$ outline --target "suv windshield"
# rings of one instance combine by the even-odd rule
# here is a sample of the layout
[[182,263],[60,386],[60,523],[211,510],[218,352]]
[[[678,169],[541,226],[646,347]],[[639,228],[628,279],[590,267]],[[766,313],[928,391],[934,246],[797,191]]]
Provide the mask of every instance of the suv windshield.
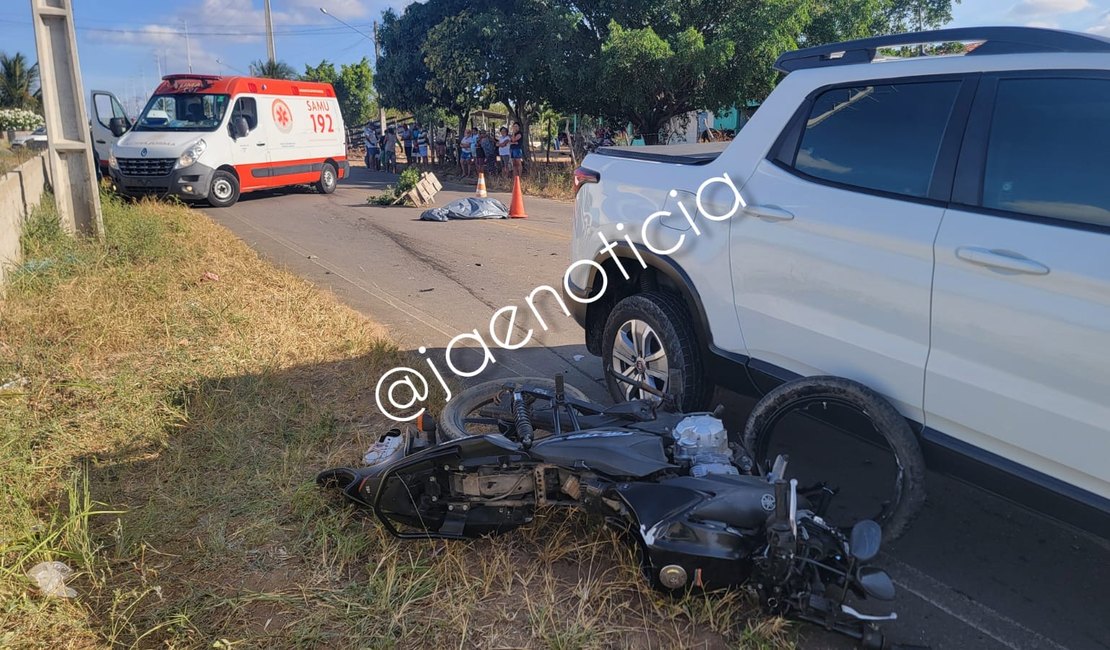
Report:
[[134,131],[213,131],[218,127],[222,120],[229,101],[229,96],[224,94],[177,93],[153,96],[142,112],[135,126]]

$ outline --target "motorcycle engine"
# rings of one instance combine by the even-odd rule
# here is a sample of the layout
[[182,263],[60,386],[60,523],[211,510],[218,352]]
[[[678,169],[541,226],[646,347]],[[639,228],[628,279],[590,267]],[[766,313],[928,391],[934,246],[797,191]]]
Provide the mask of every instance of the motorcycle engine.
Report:
[[739,475],[739,471],[731,462],[731,452],[728,446],[727,432],[722,421],[711,414],[687,416],[677,423],[673,432],[675,442],[673,453],[675,462],[686,462],[690,464],[690,475],[697,478],[712,474],[724,474]]

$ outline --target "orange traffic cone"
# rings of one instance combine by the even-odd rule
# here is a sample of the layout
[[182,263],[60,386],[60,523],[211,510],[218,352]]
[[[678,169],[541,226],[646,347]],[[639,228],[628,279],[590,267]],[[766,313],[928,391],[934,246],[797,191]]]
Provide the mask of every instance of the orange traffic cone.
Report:
[[479,171],[476,193],[476,196],[480,198],[487,198],[487,192],[485,180],[483,172]]
[[511,203],[509,213],[509,218],[527,218],[524,208],[522,190],[519,175],[514,175],[514,183],[512,193]]

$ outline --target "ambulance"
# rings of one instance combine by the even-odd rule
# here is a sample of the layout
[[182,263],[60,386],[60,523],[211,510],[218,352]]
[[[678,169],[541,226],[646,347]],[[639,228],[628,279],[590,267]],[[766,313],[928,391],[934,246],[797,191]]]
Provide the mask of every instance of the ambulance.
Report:
[[310,183],[325,195],[334,191],[339,180],[350,176],[346,154],[344,122],[331,84],[259,78],[185,74],[166,75],[133,125],[119,117],[108,118],[110,129],[116,139],[108,159],[109,172],[117,191],[129,195],[153,194],[178,197],[186,201],[206,201],[217,208],[233,205],[244,192]]

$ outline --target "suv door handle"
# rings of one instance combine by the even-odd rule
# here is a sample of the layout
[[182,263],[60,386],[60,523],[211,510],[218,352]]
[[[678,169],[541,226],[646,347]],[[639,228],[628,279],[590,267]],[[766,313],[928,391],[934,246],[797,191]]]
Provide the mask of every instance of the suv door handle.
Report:
[[261,147],[267,146],[263,143],[259,142],[261,143],[257,143],[256,146]]
[[1037,261],[1006,251],[992,250],[979,247],[958,247],[956,251],[956,257],[976,265],[1018,273],[1037,275],[1045,275],[1049,273],[1049,267]]
[[766,205],[749,205],[745,207],[745,212],[754,216],[768,220],[783,221],[794,219],[794,214],[786,210],[776,206]]
[[104,140],[96,140],[95,142],[99,144],[106,144],[106,141]]

